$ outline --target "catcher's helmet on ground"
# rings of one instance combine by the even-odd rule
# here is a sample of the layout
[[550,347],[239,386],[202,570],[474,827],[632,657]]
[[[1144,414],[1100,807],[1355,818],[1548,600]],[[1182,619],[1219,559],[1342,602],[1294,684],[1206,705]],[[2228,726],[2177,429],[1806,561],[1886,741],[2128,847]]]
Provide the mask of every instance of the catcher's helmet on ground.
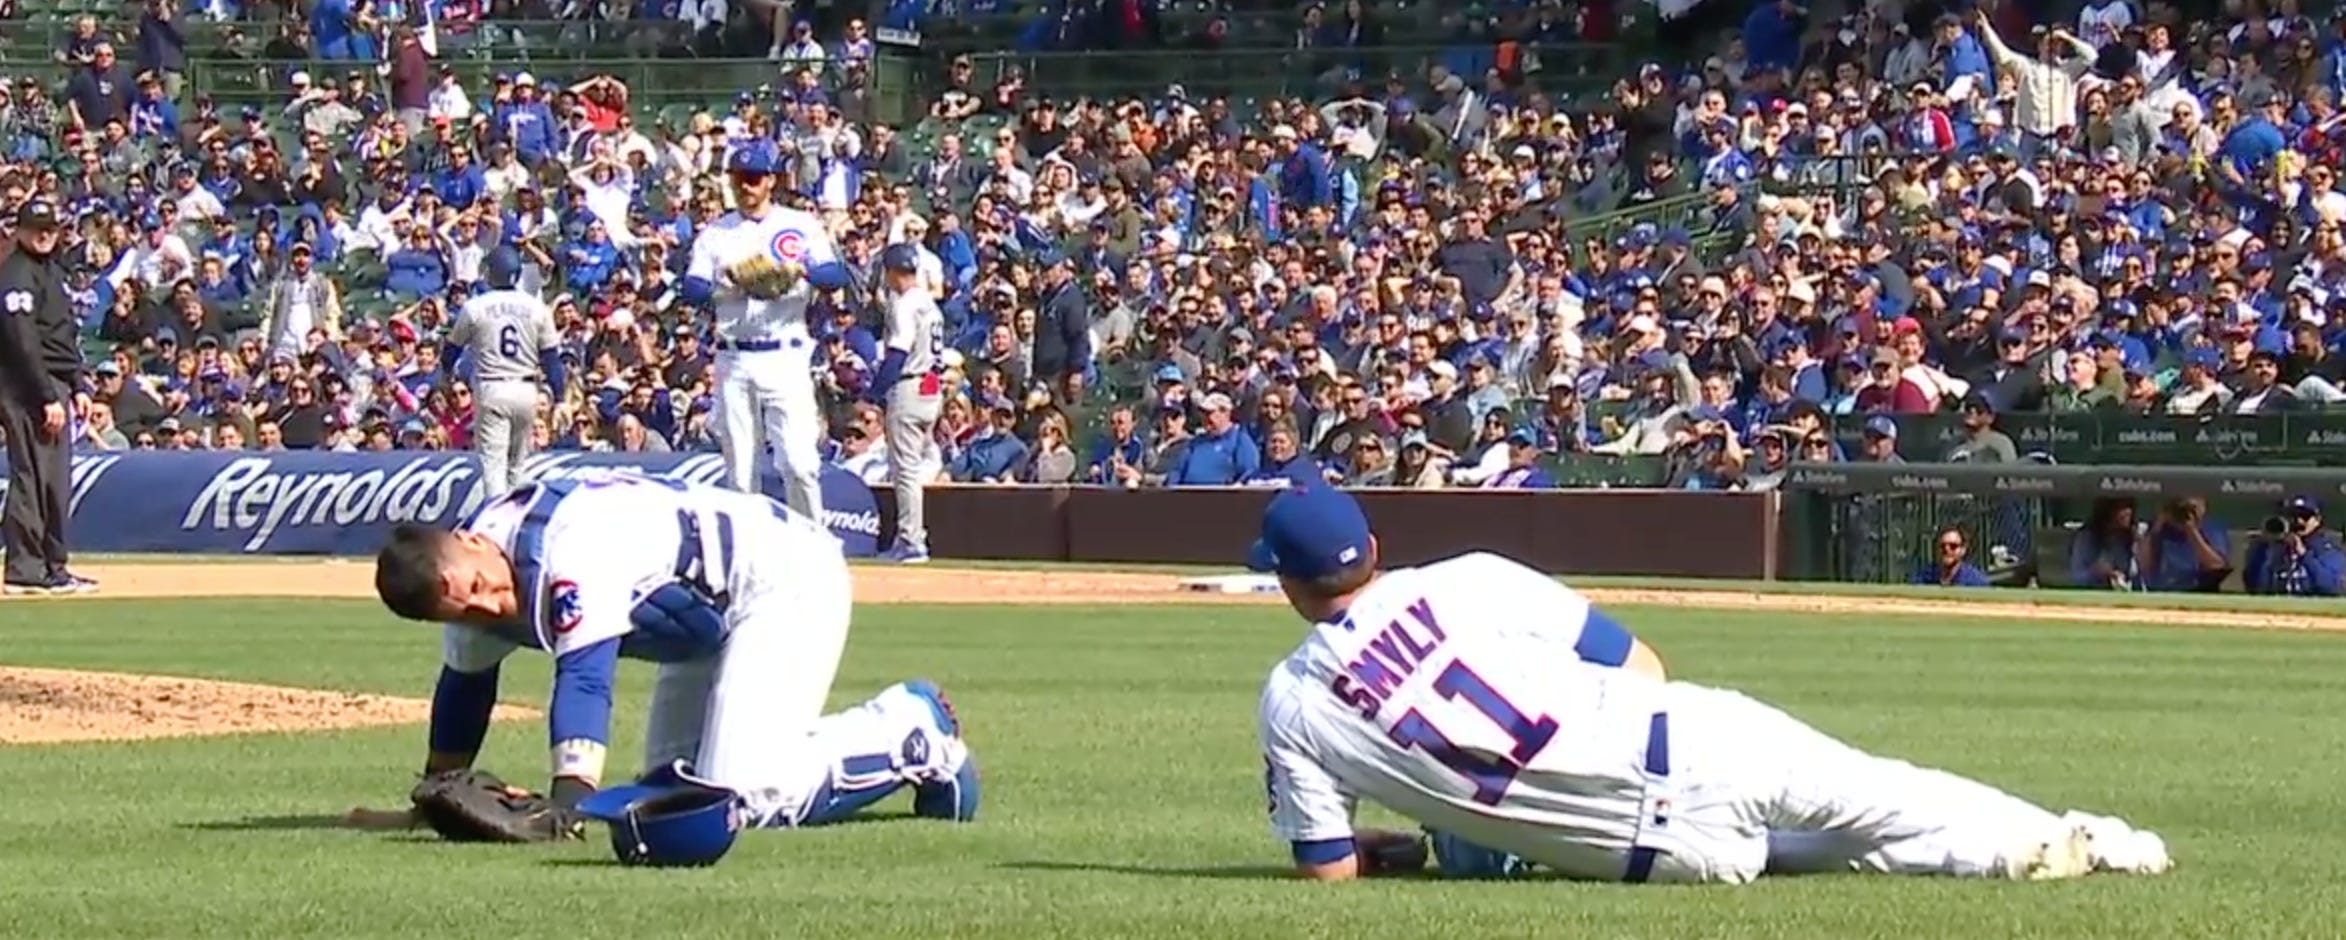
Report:
[[655,773],[642,781],[597,792],[580,801],[576,809],[580,814],[609,823],[612,849],[618,861],[628,866],[688,867],[712,865],[728,853],[744,823],[740,798],[734,791]]
[[919,270],[920,255],[917,248],[911,243],[899,243],[888,246],[882,253],[880,260],[882,268],[887,271],[912,273]]
[[727,171],[738,174],[765,175],[779,172],[781,165],[781,157],[774,143],[765,139],[752,139],[741,142],[728,154]]

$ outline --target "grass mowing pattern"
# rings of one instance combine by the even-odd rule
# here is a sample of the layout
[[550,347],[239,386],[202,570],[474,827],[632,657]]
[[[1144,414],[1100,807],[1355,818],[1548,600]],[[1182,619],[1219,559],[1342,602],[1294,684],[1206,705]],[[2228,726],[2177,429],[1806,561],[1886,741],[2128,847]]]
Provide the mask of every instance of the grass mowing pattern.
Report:
[[[2033,885],[1848,877],[1789,879],[1741,889],[1409,882],[1320,887],[1277,879],[1286,853],[1267,833],[1252,722],[1259,681],[1301,629],[1277,608],[863,608],[834,699],[844,705],[904,676],[932,675],[952,692],[986,769],[988,803],[974,827],[888,820],[801,832],[754,832],[718,868],[646,872],[609,866],[603,839],[557,848],[475,847],[317,828],[318,821],[354,804],[396,805],[422,753],[422,729],[0,750],[15,798],[0,803],[0,937],[438,937],[1176,938],[1421,937],[2332,937],[2346,901],[2345,727],[2346,638],[2297,634],[1636,610],[1620,612],[1685,678],[1747,690],[1863,747],[1979,776],[2051,806],[2113,811],[2166,834],[2182,868],[2170,877]],[[437,664],[437,636],[361,602],[111,601],[0,607],[0,656],[15,664],[154,672],[426,696]],[[543,725],[500,725],[483,765],[528,782],[544,773]],[[649,670],[624,672],[616,752],[637,749]],[[542,659],[518,657],[506,672],[506,698],[540,705],[548,675]]]

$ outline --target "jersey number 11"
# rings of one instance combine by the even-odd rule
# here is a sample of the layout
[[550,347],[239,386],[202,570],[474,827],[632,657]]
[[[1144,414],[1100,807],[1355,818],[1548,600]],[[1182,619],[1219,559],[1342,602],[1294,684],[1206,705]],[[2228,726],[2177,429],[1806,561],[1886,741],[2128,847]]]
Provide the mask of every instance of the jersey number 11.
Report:
[[1462,701],[1487,717],[1511,738],[1514,746],[1502,753],[1460,747],[1415,708],[1408,711],[1388,730],[1392,740],[1403,747],[1417,747],[1476,784],[1475,802],[1496,806],[1526,765],[1542,751],[1559,731],[1559,724],[1549,716],[1530,717],[1510,702],[1463,662],[1454,660],[1435,679],[1431,688],[1445,700]]

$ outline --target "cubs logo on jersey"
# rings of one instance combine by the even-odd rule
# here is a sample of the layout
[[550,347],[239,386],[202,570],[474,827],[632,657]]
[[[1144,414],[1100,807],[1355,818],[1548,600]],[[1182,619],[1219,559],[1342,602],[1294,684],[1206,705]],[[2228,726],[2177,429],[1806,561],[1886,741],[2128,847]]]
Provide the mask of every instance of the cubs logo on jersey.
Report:
[[808,253],[805,233],[797,229],[784,229],[776,234],[770,244],[770,251],[776,259],[793,262],[803,262]]
[[584,621],[584,606],[580,598],[580,589],[576,582],[568,580],[557,580],[550,586],[547,613],[548,627],[555,635],[565,635],[573,631]]

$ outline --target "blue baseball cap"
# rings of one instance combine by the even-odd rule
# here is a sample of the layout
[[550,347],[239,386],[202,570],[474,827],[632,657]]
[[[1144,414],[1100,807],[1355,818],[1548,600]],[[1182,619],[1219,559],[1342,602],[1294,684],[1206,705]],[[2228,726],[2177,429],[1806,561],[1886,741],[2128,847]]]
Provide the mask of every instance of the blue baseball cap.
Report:
[[764,175],[779,172],[781,163],[779,153],[771,140],[761,139],[745,140],[732,151],[727,160],[728,172]]
[[2319,503],[2313,496],[2299,495],[2288,498],[2282,505],[2286,512],[2299,515],[2321,515],[2321,508]]
[[693,867],[714,864],[730,850],[744,821],[738,796],[733,791],[689,781],[664,782],[662,774],[655,774],[640,782],[600,791],[582,799],[576,808],[582,815],[609,823],[612,851],[623,865],[658,867]]
[[1159,367],[1154,374],[1154,382],[1159,383],[1173,382],[1178,383],[1187,381],[1183,371],[1175,364],[1168,363]]
[[918,271],[920,258],[918,249],[910,243],[899,243],[888,246],[882,253],[880,263],[884,270],[895,272],[911,273]]
[[1366,559],[1370,545],[1370,526],[1358,502],[1346,492],[1326,485],[1307,485],[1275,494],[1264,511],[1259,538],[1253,544],[1246,559],[1249,569],[1304,580],[1322,577]]

